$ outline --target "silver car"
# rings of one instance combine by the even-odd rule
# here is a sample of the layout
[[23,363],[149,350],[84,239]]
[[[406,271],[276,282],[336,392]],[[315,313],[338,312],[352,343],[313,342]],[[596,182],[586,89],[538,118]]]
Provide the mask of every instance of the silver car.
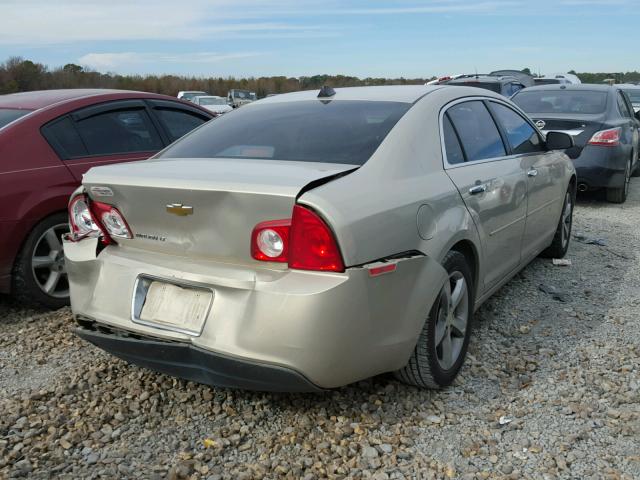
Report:
[[259,390],[310,391],[336,387],[385,372],[395,372],[401,380],[418,386],[436,388],[451,384],[462,366],[472,330],[474,310],[537,255],[563,257],[569,245],[576,181],[575,168],[562,150],[573,145],[570,136],[551,132],[545,137],[513,103],[498,94],[476,88],[437,86],[388,86],[299,92],[271,97],[243,107],[197,129],[150,160],[90,169],[69,204],[72,233],[63,239],[73,308],[79,336],[132,363],[202,383]]

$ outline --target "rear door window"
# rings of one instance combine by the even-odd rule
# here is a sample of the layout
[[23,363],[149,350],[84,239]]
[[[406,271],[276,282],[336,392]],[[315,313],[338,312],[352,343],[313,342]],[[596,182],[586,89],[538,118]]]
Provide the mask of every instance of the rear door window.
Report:
[[468,162],[501,157],[506,155],[506,150],[497,127],[483,102],[479,101],[469,101],[452,106],[448,109],[447,113],[458,134]]
[[465,161],[464,154],[457,135],[449,118],[448,114],[445,114],[443,118],[443,133],[446,157],[448,163],[453,165],[462,163]]
[[518,113],[504,105],[496,102],[491,102],[490,104],[497,120],[500,124],[505,132],[513,154],[521,154],[542,152],[544,150],[540,137],[534,128]]
[[86,156],[88,153],[86,148],[71,119],[67,116],[46,125],[42,129],[42,133],[61,159]]
[[156,115],[167,132],[172,142],[180,138],[208,121],[209,119],[203,116],[184,110],[164,108],[156,108],[154,111]]
[[619,111],[623,117],[629,118],[633,118],[633,115],[628,106],[623,93],[619,91],[616,96],[617,98],[617,102]]
[[161,139],[144,108],[137,109],[121,109],[104,112],[76,121],[76,127],[89,155],[112,155],[136,152],[151,152],[160,150],[163,146]]

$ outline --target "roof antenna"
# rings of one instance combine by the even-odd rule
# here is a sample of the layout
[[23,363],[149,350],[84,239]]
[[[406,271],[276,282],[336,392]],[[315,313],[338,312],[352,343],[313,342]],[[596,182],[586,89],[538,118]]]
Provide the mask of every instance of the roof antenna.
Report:
[[477,67],[478,66],[474,67],[475,71],[475,77],[478,78],[478,74]]
[[335,90],[331,87],[326,85],[324,85],[320,90],[317,96],[319,98],[325,98],[334,96],[336,94]]

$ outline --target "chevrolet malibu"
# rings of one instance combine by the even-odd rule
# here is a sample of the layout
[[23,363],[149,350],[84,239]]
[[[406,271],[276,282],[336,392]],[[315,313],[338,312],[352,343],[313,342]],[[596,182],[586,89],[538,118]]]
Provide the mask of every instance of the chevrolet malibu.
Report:
[[146,162],[92,168],[68,204],[72,232],[63,238],[77,335],[134,364],[206,384],[259,390],[312,391],[340,386],[384,372],[394,372],[402,381],[422,387],[439,388],[450,384],[462,366],[473,327],[473,310],[539,254],[562,258],[569,246],[576,182],[575,169],[563,150],[573,146],[569,135],[553,132],[544,137],[518,108],[498,94],[475,88],[438,86],[388,86],[299,92],[271,97],[238,109],[196,130]]

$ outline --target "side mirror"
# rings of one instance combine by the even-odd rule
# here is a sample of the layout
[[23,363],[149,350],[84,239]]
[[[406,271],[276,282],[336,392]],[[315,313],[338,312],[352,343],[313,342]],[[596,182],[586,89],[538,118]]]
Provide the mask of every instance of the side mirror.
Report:
[[551,131],[546,134],[546,141],[547,149],[551,151],[556,150],[566,150],[575,146],[575,144],[572,136],[568,134],[561,132]]
[[640,121],[640,110],[636,111],[634,113],[635,118]]

